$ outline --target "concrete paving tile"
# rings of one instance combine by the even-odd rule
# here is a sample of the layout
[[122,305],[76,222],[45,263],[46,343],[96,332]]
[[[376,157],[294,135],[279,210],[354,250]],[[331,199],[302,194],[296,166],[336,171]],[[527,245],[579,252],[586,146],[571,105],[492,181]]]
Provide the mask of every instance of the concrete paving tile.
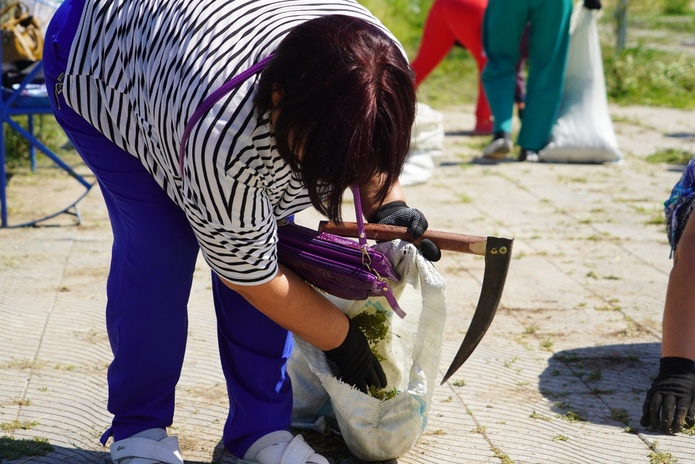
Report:
[[490,462],[494,455],[489,443],[483,435],[471,435],[469,431],[475,429],[478,425],[463,403],[457,387],[444,386],[435,390],[432,409],[426,432],[410,454],[398,459],[398,463],[431,463]]
[[654,454],[653,461],[658,462],[658,459],[668,462],[671,458],[671,462],[684,463],[690,463],[694,461],[693,445],[692,442],[693,438],[692,435],[670,435],[656,434],[649,432],[645,432],[640,435],[640,437],[654,446],[653,450],[649,449],[648,455]]
[[11,368],[6,365],[2,365],[2,376],[0,376],[0,423],[10,422],[15,421],[20,410],[20,404],[25,392],[27,382],[28,372],[21,369]]

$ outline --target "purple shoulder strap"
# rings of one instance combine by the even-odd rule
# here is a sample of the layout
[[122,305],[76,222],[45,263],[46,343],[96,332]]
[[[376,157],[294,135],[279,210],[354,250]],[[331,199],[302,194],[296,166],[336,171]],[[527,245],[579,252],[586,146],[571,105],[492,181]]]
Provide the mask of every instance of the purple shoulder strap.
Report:
[[[364,224],[363,213],[360,194],[358,186],[351,186],[351,188],[355,205],[357,228],[358,232],[359,243],[363,250],[367,248],[368,246],[365,228]],[[406,314],[400,306],[391,288],[385,279],[381,281],[380,286],[382,294],[390,305],[393,311],[401,318],[405,318]]]
[[351,186],[355,206],[357,227],[358,231],[358,236],[359,242],[362,247],[367,247],[367,242],[366,233],[364,225],[363,213],[359,188],[358,186]]
[[182,178],[183,176],[183,164],[186,145],[194,126],[202,117],[206,113],[211,109],[216,102],[251,76],[261,71],[272,57],[272,54],[230,79],[206,98],[199,106],[186,124],[180,145],[179,154],[179,171]]

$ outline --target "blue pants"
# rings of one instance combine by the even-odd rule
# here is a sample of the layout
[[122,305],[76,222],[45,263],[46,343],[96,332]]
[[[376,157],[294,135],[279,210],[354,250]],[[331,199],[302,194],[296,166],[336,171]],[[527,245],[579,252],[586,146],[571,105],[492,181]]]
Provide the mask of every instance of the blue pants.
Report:
[[483,72],[482,80],[494,120],[494,131],[511,132],[516,76],[515,67],[519,59],[519,45],[527,23],[531,23],[529,42],[529,69],[526,91],[526,103],[518,143],[522,148],[538,151],[546,145],[556,119],[562,93],[569,40],[569,24],[572,11],[572,0],[490,0],[485,14],[483,30],[483,42],[488,61]]
[[[112,258],[107,284],[106,326],[114,358],[108,369],[108,409],[114,416],[111,428],[105,433],[104,442],[111,434],[117,441],[149,428],[166,428],[172,424],[174,414],[175,390],[181,371],[187,339],[187,305],[199,248],[195,237],[184,213],[163,191],[136,157],[119,148],[68,106],[61,95],[58,102],[53,91],[58,75],[65,70],[68,56],[85,0],[66,0],[57,11],[46,33],[44,57],[44,70],[48,94],[57,120],[76,149],[97,179],[107,207],[113,232]],[[226,287],[214,273],[212,279],[213,296],[217,319],[219,351],[230,400],[229,413],[223,432],[224,445],[233,455],[242,456],[254,441],[269,432],[289,429],[292,404],[291,384],[285,368],[292,348],[291,335],[253,307],[238,294]]]

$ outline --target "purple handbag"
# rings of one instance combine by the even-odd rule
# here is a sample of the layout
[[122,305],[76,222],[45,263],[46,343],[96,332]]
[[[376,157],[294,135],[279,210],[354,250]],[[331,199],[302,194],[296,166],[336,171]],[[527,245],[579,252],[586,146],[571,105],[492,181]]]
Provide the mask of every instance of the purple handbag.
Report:
[[[359,243],[344,237],[307,228],[286,220],[278,221],[278,260],[315,288],[337,297],[349,300],[364,300],[370,297],[383,296],[397,315],[403,318],[407,315],[400,307],[387,280],[399,281],[400,277],[396,274],[390,261],[384,254],[368,246],[366,237],[358,188],[352,187],[359,234]],[[183,177],[183,162],[186,143],[195,123],[223,96],[253,74],[260,72],[269,60],[271,55],[228,81],[204,100],[196,110],[184,128],[179,153],[179,167]]]
[[278,257],[280,262],[289,268],[311,285],[336,297],[351,300],[364,300],[370,297],[384,296],[396,314],[403,318],[406,314],[400,307],[386,279],[396,281],[400,280],[389,259],[382,253],[367,245],[358,188],[352,187],[359,234],[359,243],[344,237],[307,228],[286,220],[278,221]]

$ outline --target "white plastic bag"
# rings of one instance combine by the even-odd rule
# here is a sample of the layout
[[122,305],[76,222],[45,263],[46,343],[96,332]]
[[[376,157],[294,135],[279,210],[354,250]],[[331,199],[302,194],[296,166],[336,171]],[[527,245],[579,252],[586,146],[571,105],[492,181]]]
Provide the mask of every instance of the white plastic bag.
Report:
[[550,162],[590,163],[601,163],[621,161],[621,156],[608,108],[603,63],[595,13],[583,7],[580,1],[575,10],[567,63],[563,94],[558,118],[553,128],[551,141],[548,146],[539,152],[540,160]]
[[443,154],[444,138],[443,119],[442,114],[425,104],[417,102],[416,117],[412,130],[409,154],[399,179],[402,186],[414,185],[426,182],[433,174],[435,167],[433,158]]
[[374,348],[380,358],[388,380],[387,391],[395,388],[399,392],[395,397],[381,401],[338,380],[332,375],[322,352],[298,338],[288,366],[294,390],[293,426],[328,432],[331,424],[336,423],[350,451],[359,459],[373,461],[393,459],[409,451],[420,438],[426,427],[440,361],[446,310],[443,280],[432,264],[423,258],[413,245],[398,241],[377,244],[378,248],[393,260],[396,271],[403,277],[392,288],[407,315],[403,320],[392,312],[383,297],[356,302],[330,297],[350,318],[362,312],[379,312],[387,317],[388,336]]

